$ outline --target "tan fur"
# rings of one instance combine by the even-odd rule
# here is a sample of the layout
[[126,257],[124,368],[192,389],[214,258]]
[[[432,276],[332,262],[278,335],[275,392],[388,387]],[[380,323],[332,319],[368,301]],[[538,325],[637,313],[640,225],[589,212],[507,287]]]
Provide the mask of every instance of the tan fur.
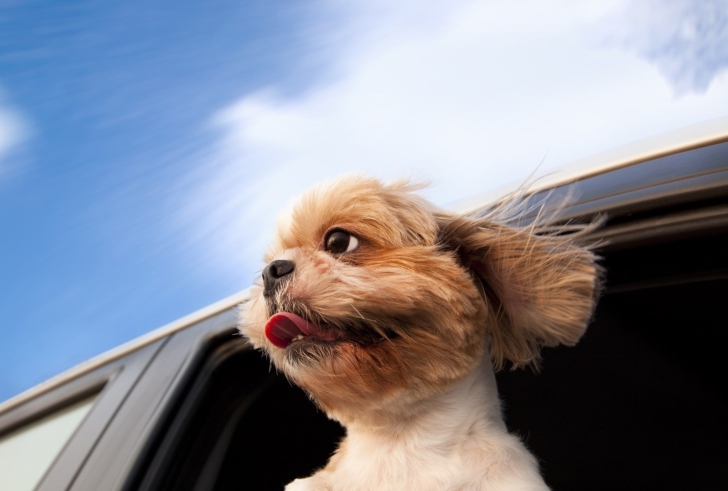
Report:
[[[398,427],[434,410],[436,400],[479,369],[491,340],[490,356],[496,369],[509,361],[515,366],[537,363],[540,347],[576,343],[584,331],[595,306],[599,272],[593,253],[575,243],[573,234],[539,234],[539,227],[515,228],[493,220],[493,215],[478,219],[442,212],[412,192],[417,188],[402,181],[385,186],[376,180],[360,177],[346,177],[305,193],[293,208],[288,221],[280,223],[265,260],[285,259],[295,262],[295,270],[271,303],[267,303],[260,287],[241,318],[241,329],[257,348],[265,349],[278,369],[309,393],[329,415],[349,428]],[[325,324],[362,340],[309,344],[305,349],[277,348],[266,339],[263,328],[272,310],[295,312],[318,324]],[[335,256],[324,250],[324,237],[335,227],[358,237],[359,249]],[[492,441],[471,451],[469,459],[523,452],[521,447],[498,446],[500,453],[489,449]],[[345,441],[325,472],[332,473],[348,447]],[[338,489],[329,481],[327,489]]]

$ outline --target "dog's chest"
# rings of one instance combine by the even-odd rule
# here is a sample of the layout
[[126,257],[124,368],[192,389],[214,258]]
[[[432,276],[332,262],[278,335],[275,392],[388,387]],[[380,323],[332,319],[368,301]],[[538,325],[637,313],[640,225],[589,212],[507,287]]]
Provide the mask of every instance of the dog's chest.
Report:
[[429,490],[463,489],[462,485],[472,478],[464,467],[460,452],[442,448],[425,448],[413,442],[391,441],[374,441],[370,438],[350,437],[336,460],[330,476],[331,490],[346,489],[354,491],[378,489],[385,490],[420,489],[424,491]]
[[543,490],[547,489],[539,475],[535,463],[519,442],[506,433],[485,444],[481,441],[464,438],[436,441],[425,437],[402,441],[395,438],[388,441],[378,438],[350,435],[338,456],[332,460],[327,478],[329,490],[419,490],[423,491],[460,490],[503,490],[518,489]]

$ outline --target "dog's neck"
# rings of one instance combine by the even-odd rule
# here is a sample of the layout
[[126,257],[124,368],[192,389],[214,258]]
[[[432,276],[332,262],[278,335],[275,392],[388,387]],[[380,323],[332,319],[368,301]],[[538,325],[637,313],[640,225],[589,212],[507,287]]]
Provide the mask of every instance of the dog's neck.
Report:
[[472,373],[422,402],[418,411],[407,416],[392,417],[382,425],[358,420],[347,425],[347,435],[325,469],[308,479],[297,481],[301,486],[294,489],[316,489],[358,491],[374,489],[390,490],[413,489],[432,491],[447,489],[485,489],[484,484],[488,483],[488,489],[528,489],[544,491],[548,489],[539,475],[538,465],[519,440],[508,433],[502,418],[494,374],[487,356]]
[[353,420],[346,424],[348,434],[353,437],[372,438],[378,440],[405,441],[409,444],[418,441],[425,445],[430,442],[440,445],[450,440],[463,438],[474,433],[493,432],[501,434],[507,431],[503,422],[494,373],[487,353],[476,369],[463,379],[455,382],[444,390],[417,403],[417,412],[399,415],[395,412],[388,412],[386,417],[377,417]]
[[467,376],[418,404],[418,411],[403,414],[395,412],[387,418],[354,419],[346,425],[347,435],[325,469],[307,479],[294,481],[296,490],[334,490],[361,491],[373,489],[391,490],[410,489],[437,491],[444,489],[485,489],[484,484],[488,483],[487,489],[528,489],[544,491],[548,489],[540,476],[537,463],[517,438],[508,433],[502,418],[494,374],[487,354],[476,369]]

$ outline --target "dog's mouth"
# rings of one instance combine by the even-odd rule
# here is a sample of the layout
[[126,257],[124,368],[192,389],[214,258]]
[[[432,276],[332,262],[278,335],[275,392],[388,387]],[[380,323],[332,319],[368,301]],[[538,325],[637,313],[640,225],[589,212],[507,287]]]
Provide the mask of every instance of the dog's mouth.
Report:
[[329,324],[328,322],[321,320],[315,322],[295,313],[286,311],[281,311],[271,315],[266,324],[264,331],[267,338],[274,346],[284,349],[293,344],[298,345],[333,345],[339,342],[351,342],[364,346],[373,344],[398,337],[397,333],[388,329],[374,329],[371,325],[360,322],[355,322],[350,325]]
[[325,324],[316,324],[307,320],[296,314],[289,312],[279,312],[270,317],[265,326],[265,335],[272,344],[279,348],[285,348],[295,342],[305,340],[325,342],[334,342],[342,338],[341,332],[334,329]]

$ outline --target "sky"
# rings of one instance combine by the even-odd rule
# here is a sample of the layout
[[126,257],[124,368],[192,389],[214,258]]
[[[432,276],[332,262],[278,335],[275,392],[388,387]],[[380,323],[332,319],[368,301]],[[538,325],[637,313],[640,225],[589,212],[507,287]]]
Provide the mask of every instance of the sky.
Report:
[[0,400],[6,399],[93,356],[248,287],[260,273],[264,249],[279,210],[310,184],[345,173],[360,172],[386,179],[405,177],[432,182],[423,194],[440,206],[513,183],[608,149],[728,115],[728,4],[726,0],[523,0],[338,1],[330,0],[266,0],[192,2],[0,0]]

